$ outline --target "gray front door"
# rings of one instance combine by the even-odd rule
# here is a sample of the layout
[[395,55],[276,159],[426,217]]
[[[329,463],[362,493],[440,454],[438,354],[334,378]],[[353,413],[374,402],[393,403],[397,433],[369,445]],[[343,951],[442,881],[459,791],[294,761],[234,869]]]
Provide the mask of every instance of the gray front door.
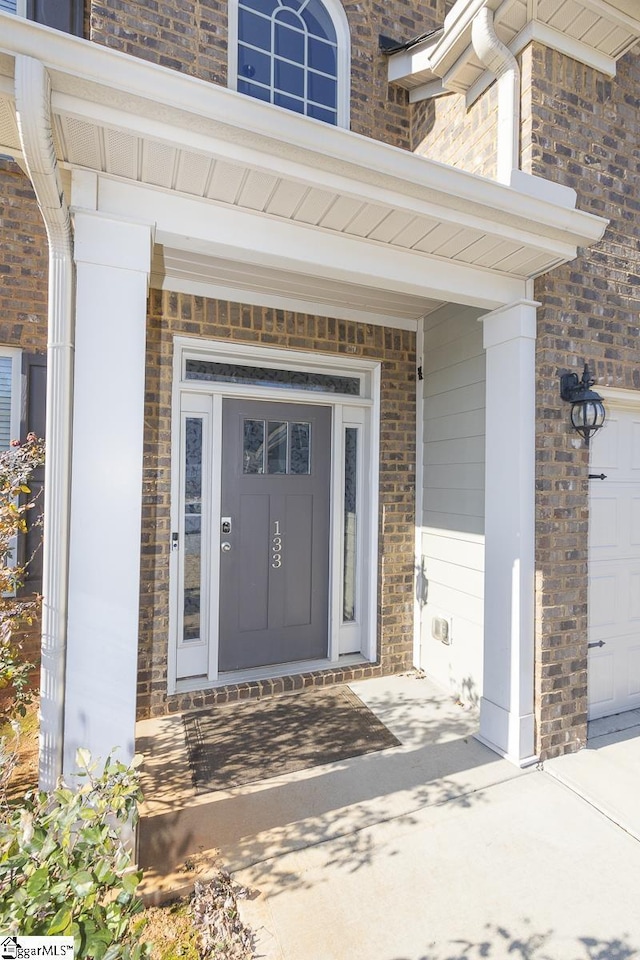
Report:
[[328,656],[328,613],[330,494],[331,407],[313,405],[228,399],[223,401],[220,592],[219,671],[227,671]]

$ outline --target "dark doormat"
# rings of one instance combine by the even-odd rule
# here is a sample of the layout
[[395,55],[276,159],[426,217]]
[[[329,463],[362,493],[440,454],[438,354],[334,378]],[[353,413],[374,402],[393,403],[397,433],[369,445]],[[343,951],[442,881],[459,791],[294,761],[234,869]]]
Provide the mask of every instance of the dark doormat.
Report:
[[322,764],[334,762],[399,745],[399,741],[347,686],[341,685],[297,694],[213,707],[209,710],[183,715],[189,761],[194,784],[198,793],[229,788]]

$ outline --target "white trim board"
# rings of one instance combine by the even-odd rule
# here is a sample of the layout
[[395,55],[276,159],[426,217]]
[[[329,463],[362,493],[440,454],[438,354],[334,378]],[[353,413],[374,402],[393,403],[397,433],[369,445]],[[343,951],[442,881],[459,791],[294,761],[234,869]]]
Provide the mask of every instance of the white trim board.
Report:
[[[182,453],[179,441],[184,397],[190,409],[199,410],[198,398],[211,403],[213,449],[221,449],[222,402],[225,397],[241,396],[254,399],[315,404],[333,407],[331,527],[329,630],[327,657],[304,669],[328,669],[346,662],[341,650],[353,647],[354,629],[358,634],[359,653],[349,655],[373,663],[377,656],[377,564],[368,564],[365,558],[377,555],[380,361],[185,337],[174,337],[172,434],[171,531],[181,531],[181,489]],[[178,663],[177,641],[180,616],[180,551],[171,551],[168,653],[168,691],[170,695],[187,690],[212,688],[246,679],[272,675],[271,671],[299,672],[303,666],[277,665],[247,672],[219,673],[217,641],[220,525],[213,519],[210,524],[210,581],[212,588],[208,619],[208,666],[205,674],[200,668],[201,676],[176,679]],[[311,370],[360,378],[362,395],[356,396],[271,387],[183,379],[184,361],[188,357],[252,364],[277,368]],[[344,429],[347,425],[359,427],[363,448],[359,455],[359,515],[363,518],[358,543],[358,591],[360,615],[355,623],[343,623],[341,617],[343,544],[342,517]],[[212,518],[219,512],[220,492],[219,469],[215,464],[209,483]]]

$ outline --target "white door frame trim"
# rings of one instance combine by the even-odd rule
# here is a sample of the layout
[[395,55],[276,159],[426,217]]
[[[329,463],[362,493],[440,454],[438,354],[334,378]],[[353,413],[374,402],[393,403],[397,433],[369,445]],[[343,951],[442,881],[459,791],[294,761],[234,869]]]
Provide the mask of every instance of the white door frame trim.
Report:
[[[223,397],[238,397],[329,406],[333,408],[330,585],[329,646],[327,659],[262,667],[218,675],[217,658],[217,620],[219,579],[217,571],[219,524],[211,524],[211,576],[212,592],[209,622],[211,634],[207,677],[177,679],[177,643],[179,616],[179,566],[180,550],[171,552],[167,686],[169,695],[192,690],[206,689],[233,683],[329,668],[363,661],[374,662],[377,655],[377,631],[378,563],[366,564],[366,557],[377,557],[380,394],[381,362],[357,358],[286,350],[259,345],[176,336],[174,340],[172,410],[171,530],[180,530],[180,505],[181,450],[180,442],[182,395],[206,394],[212,398],[213,448],[220,447]],[[342,525],[339,507],[343,490],[343,449],[344,426],[361,426],[364,443],[360,463],[359,491],[363,529],[359,541],[359,591],[362,598],[360,653],[340,655],[340,635],[345,629],[340,616],[342,597]],[[187,356],[290,369],[302,369],[360,377],[362,395],[354,396],[299,390],[183,379],[184,363]],[[211,479],[212,515],[216,515],[220,499],[218,470]],[[353,625],[346,624],[347,631],[353,631]]]

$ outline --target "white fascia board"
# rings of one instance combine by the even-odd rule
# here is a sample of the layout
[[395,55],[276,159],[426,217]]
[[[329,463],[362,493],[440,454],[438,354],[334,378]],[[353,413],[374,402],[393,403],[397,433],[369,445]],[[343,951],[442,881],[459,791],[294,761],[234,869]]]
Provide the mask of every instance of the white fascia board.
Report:
[[435,99],[442,96],[448,95],[454,91],[446,90],[441,79],[437,79],[430,82],[424,83],[409,89],[409,103],[415,103],[429,99]]
[[141,222],[156,222],[156,242],[206,255],[231,257],[239,262],[283,269],[367,286],[372,289],[402,292],[433,300],[449,300],[490,309],[522,298],[526,281],[487,270],[413,252],[386,247],[369,240],[342,235],[219,204],[213,201],[188,198],[150,187],[100,178],[98,195],[100,212]]
[[357,134],[284,110],[278,110],[276,124],[273,106],[224,88],[18,18],[0,13],[0,47],[9,52],[21,53],[41,59],[52,76],[54,106],[60,93],[76,95],[90,105],[95,120],[99,110],[115,106],[122,125],[138,126],[151,120],[175,129],[171,140],[189,144],[204,130],[219,144],[232,142],[253,153],[261,151],[268,157],[271,171],[281,159],[293,160],[314,171],[316,184],[330,173],[346,176],[351,182],[389,190],[395,195],[437,204],[444,210],[460,210],[469,224],[475,216],[487,224],[511,224],[521,229],[524,224],[543,240],[559,239],[573,246],[587,246],[601,237],[608,222],[592,215],[534,200],[498,183]]
[[410,48],[388,56],[388,81],[398,83],[417,74],[423,74],[425,80],[436,77],[431,67],[430,56],[434,46],[433,40],[427,40]]
[[[498,218],[488,203],[455,194],[454,182],[461,171],[399,150],[399,162],[406,158],[425,163],[423,182],[419,184],[386,177],[370,183],[371,166],[341,165],[334,170],[321,171],[315,166],[297,158],[276,158],[267,152],[263,143],[256,147],[221,140],[201,129],[186,131],[158,119],[126,114],[111,106],[96,106],[67,94],[53,94],[52,101],[54,113],[96,122],[139,136],[145,136],[168,143],[178,149],[186,148],[270,174],[292,179],[300,183],[332,191],[358,200],[387,205],[395,209],[470,228],[529,246],[544,252],[551,251],[564,260],[574,259],[576,246],[587,245],[601,238],[608,221],[572,208],[575,198],[573,191],[556,192],[556,197],[567,197],[569,202],[551,202],[541,193],[532,198],[529,191],[522,191],[468,174],[479,192],[498,190],[505,212]],[[436,192],[426,180],[436,170],[441,188]],[[374,155],[379,144],[375,141],[367,141]],[[453,179],[447,193],[449,174]]]

